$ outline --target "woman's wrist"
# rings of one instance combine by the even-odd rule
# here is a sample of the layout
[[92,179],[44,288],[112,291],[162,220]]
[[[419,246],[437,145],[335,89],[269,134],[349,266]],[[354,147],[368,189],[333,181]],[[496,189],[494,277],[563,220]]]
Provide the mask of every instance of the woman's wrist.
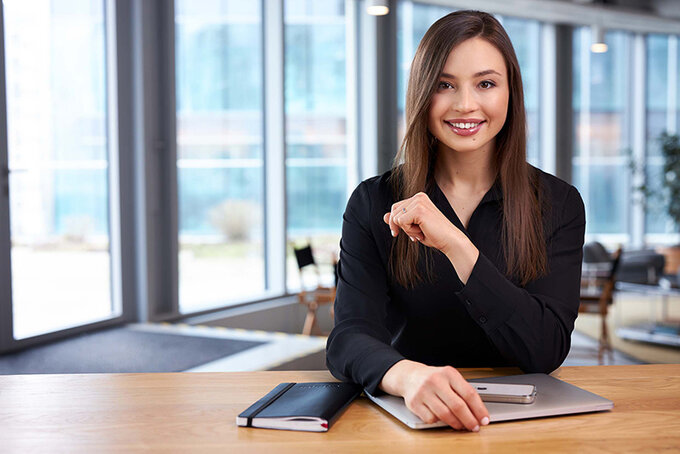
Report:
[[403,396],[405,387],[405,381],[409,373],[418,363],[405,359],[403,359],[394,364],[384,375],[378,387],[385,392],[392,395]]
[[462,231],[454,227],[451,240],[447,248],[442,251],[450,261],[463,284],[466,284],[469,278],[479,256],[479,250]]

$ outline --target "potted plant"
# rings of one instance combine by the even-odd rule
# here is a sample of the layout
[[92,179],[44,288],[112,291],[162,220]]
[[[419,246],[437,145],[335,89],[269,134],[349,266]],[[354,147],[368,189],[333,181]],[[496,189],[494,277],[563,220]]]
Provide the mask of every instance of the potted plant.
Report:
[[[676,229],[680,231],[680,137],[676,134],[670,134],[663,132],[658,138],[664,160],[660,192],[657,184],[652,188],[646,182],[633,188],[642,195],[642,202],[653,199],[657,200],[675,225]],[[666,257],[665,273],[670,274],[680,273],[680,245],[657,248],[657,251]],[[641,176],[642,181],[646,181],[646,173],[631,160],[631,170]]]

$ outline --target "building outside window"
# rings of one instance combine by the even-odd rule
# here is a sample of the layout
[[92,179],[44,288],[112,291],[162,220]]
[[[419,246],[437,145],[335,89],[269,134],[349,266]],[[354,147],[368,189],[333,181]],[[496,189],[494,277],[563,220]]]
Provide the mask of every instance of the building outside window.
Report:
[[255,298],[265,290],[264,220],[263,95],[263,73],[262,14],[260,3],[231,0],[204,2],[177,0],[175,4],[176,52],[177,144],[179,255],[179,305],[182,313],[232,304]]
[[112,298],[109,214],[109,163],[107,129],[107,92],[104,2],[96,0],[36,1],[4,0],[4,10],[10,210],[12,298],[14,338],[20,339],[108,318],[116,314]]
[[305,0],[286,0],[284,4],[285,64],[286,184],[286,201],[287,205],[286,224],[289,245],[287,257],[287,288],[293,293],[301,286],[299,273],[292,251],[292,245],[303,245],[311,241],[316,261],[320,264],[324,283],[333,284],[332,263],[338,252],[343,213],[349,193],[355,188],[348,188],[348,169],[346,63],[346,43],[345,0],[337,0],[320,2]]
[[573,31],[573,84],[574,130],[573,183],[581,193],[586,207],[586,235],[607,235],[616,242],[625,243],[629,241],[630,194],[631,190],[629,164],[629,156],[632,138],[631,112],[632,108],[630,59],[632,34],[620,31],[606,32],[605,39],[609,49],[606,53],[592,53],[590,49],[591,39],[591,28],[581,27]]

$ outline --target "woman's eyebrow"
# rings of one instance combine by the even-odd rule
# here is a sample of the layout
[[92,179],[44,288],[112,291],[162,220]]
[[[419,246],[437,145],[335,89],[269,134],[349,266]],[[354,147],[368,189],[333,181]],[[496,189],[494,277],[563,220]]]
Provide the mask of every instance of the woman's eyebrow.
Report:
[[[488,70],[481,71],[474,74],[473,77],[479,77],[484,76],[490,74],[497,74],[495,75],[501,76],[501,74],[496,71],[492,69],[486,69]],[[456,79],[456,76],[446,73],[441,73],[440,76],[443,77],[451,79]]]

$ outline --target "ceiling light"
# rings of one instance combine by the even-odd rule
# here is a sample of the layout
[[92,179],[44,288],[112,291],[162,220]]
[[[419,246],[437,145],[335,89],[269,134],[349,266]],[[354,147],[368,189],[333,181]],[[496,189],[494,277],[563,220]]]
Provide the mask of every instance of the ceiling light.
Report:
[[608,48],[604,38],[605,32],[604,28],[599,25],[591,25],[591,52],[596,53],[603,53],[607,52]]
[[388,0],[367,0],[366,5],[366,10],[368,14],[376,16],[382,16],[388,14],[389,12]]

